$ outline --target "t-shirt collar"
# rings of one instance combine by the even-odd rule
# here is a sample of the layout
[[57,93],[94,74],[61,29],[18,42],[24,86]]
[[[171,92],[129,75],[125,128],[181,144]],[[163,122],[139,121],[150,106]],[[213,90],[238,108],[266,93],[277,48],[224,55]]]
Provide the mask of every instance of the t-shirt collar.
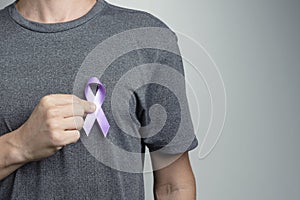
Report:
[[16,7],[16,1],[7,7],[9,14],[13,20],[21,26],[30,30],[38,32],[48,32],[50,33],[63,31],[77,27],[85,23],[94,17],[104,9],[104,7],[108,4],[103,0],[97,0],[97,1],[94,6],[90,9],[90,11],[81,17],[77,19],[71,21],[58,23],[51,23],[53,24],[34,22],[29,20],[23,17],[19,12]]

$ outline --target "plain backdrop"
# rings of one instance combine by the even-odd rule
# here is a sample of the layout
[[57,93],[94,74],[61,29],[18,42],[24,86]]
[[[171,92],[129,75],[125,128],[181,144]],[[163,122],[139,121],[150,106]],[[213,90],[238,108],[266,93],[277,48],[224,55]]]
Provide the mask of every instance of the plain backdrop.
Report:
[[[294,0],[255,0],[251,1],[235,0],[206,0],[108,0],[112,3],[149,12],[161,19],[175,31],[181,32],[191,37],[203,45],[210,54],[218,66],[226,87],[227,101],[227,116],[221,138],[209,156],[202,160],[198,159],[198,148],[190,153],[192,164],[197,181],[197,199],[210,200],[249,200],[258,199],[265,200],[300,199],[300,144],[299,126],[300,122],[300,90],[300,68],[299,64],[300,50],[300,1]],[[152,192],[152,175],[148,172],[145,176],[147,199],[153,199]],[[13,1],[7,0],[1,0],[0,9]],[[197,80],[190,79],[191,84],[197,85]],[[192,112],[194,121],[197,113]],[[195,110],[193,103],[190,109]],[[200,139],[202,133],[197,133]],[[192,95],[188,93],[192,102]]]

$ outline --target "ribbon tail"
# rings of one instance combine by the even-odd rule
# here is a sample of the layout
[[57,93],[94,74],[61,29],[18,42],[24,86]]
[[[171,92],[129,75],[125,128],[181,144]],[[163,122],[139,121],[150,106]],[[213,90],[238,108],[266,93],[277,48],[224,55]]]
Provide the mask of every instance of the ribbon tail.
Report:
[[95,114],[88,114],[85,119],[84,123],[83,128],[87,136],[89,136],[89,134],[92,128],[95,121]]
[[97,121],[101,129],[104,136],[105,137],[107,136],[110,126],[104,113],[102,109],[99,109],[99,111],[97,115]]

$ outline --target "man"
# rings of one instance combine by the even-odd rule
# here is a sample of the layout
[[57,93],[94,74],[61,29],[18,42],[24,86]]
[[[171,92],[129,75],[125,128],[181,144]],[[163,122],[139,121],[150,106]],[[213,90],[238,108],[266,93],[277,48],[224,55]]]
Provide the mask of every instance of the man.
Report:
[[[0,110],[0,199],[16,199],[144,199],[143,173],[136,173],[124,172],[106,166],[92,156],[80,140],[80,135],[84,122],[84,117],[96,110],[96,105],[71,94],[75,75],[88,53],[104,40],[118,33],[128,30],[141,27],[158,27],[167,28],[160,20],[145,12],[122,8],[110,4],[103,0],[19,0],[0,11],[0,67],[1,71],[0,88],[1,103]],[[166,151],[158,155],[151,155],[152,163],[154,169],[154,195],[156,199],[186,199],[191,200],[196,198],[195,181],[188,157],[188,151],[197,147],[197,140],[190,129],[187,129],[185,135],[178,146],[172,146]],[[107,138],[101,139],[113,142],[129,151],[137,151],[142,154],[146,145],[152,153],[170,143],[170,136],[178,123],[176,116],[179,107],[172,99],[172,95],[167,95],[171,102],[166,103],[171,114],[167,125],[158,135],[147,138],[134,138],[125,134],[114,125],[114,121],[108,106],[103,106],[111,126]],[[111,90],[109,86],[116,83],[110,79],[118,75],[118,68],[126,66],[130,63],[147,62],[167,64],[182,72],[182,63],[180,58],[167,52],[151,49],[142,49],[123,55],[121,59],[111,64],[111,69],[117,69],[103,78],[108,94]],[[149,105],[155,95],[164,98],[167,89],[153,85],[145,90],[137,91],[135,109],[139,111],[136,118],[143,125],[149,124]],[[179,157],[167,166],[159,167],[161,160],[165,161],[174,157]],[[182,144],[189,148],[179,148]]]

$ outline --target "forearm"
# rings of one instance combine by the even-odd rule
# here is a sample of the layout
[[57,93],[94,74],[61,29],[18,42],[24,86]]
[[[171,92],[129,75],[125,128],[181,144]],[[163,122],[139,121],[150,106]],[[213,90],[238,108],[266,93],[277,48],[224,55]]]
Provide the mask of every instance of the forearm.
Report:
[[[196,200],[196,184],[195,179],[189,160],[188,152],[184,152],[186,153],[176,155],[172,155],[152,154],[151,156],[154,169],[161,167],[163,168],[154,171],[154,195],[156,200]],[[162,166],[168,163],[170,164],[164,167]]]
[[26,162],[23,158],[21,154],[21,149],[19,149],[18,145],[17,147],[14,141],[15,135],[16,134],[18,130],[11,132],[4,135],[0,137],[0,180],[2,180],[6,177],[25,164]]
[[191,200],[195,200],[196,198],[196,190],[195,181],[193,180],[190,181],[181,183],[170,183],[162,185],[155,185],[154,188],[154,192],[155,200],[184,200],[188,199]]

